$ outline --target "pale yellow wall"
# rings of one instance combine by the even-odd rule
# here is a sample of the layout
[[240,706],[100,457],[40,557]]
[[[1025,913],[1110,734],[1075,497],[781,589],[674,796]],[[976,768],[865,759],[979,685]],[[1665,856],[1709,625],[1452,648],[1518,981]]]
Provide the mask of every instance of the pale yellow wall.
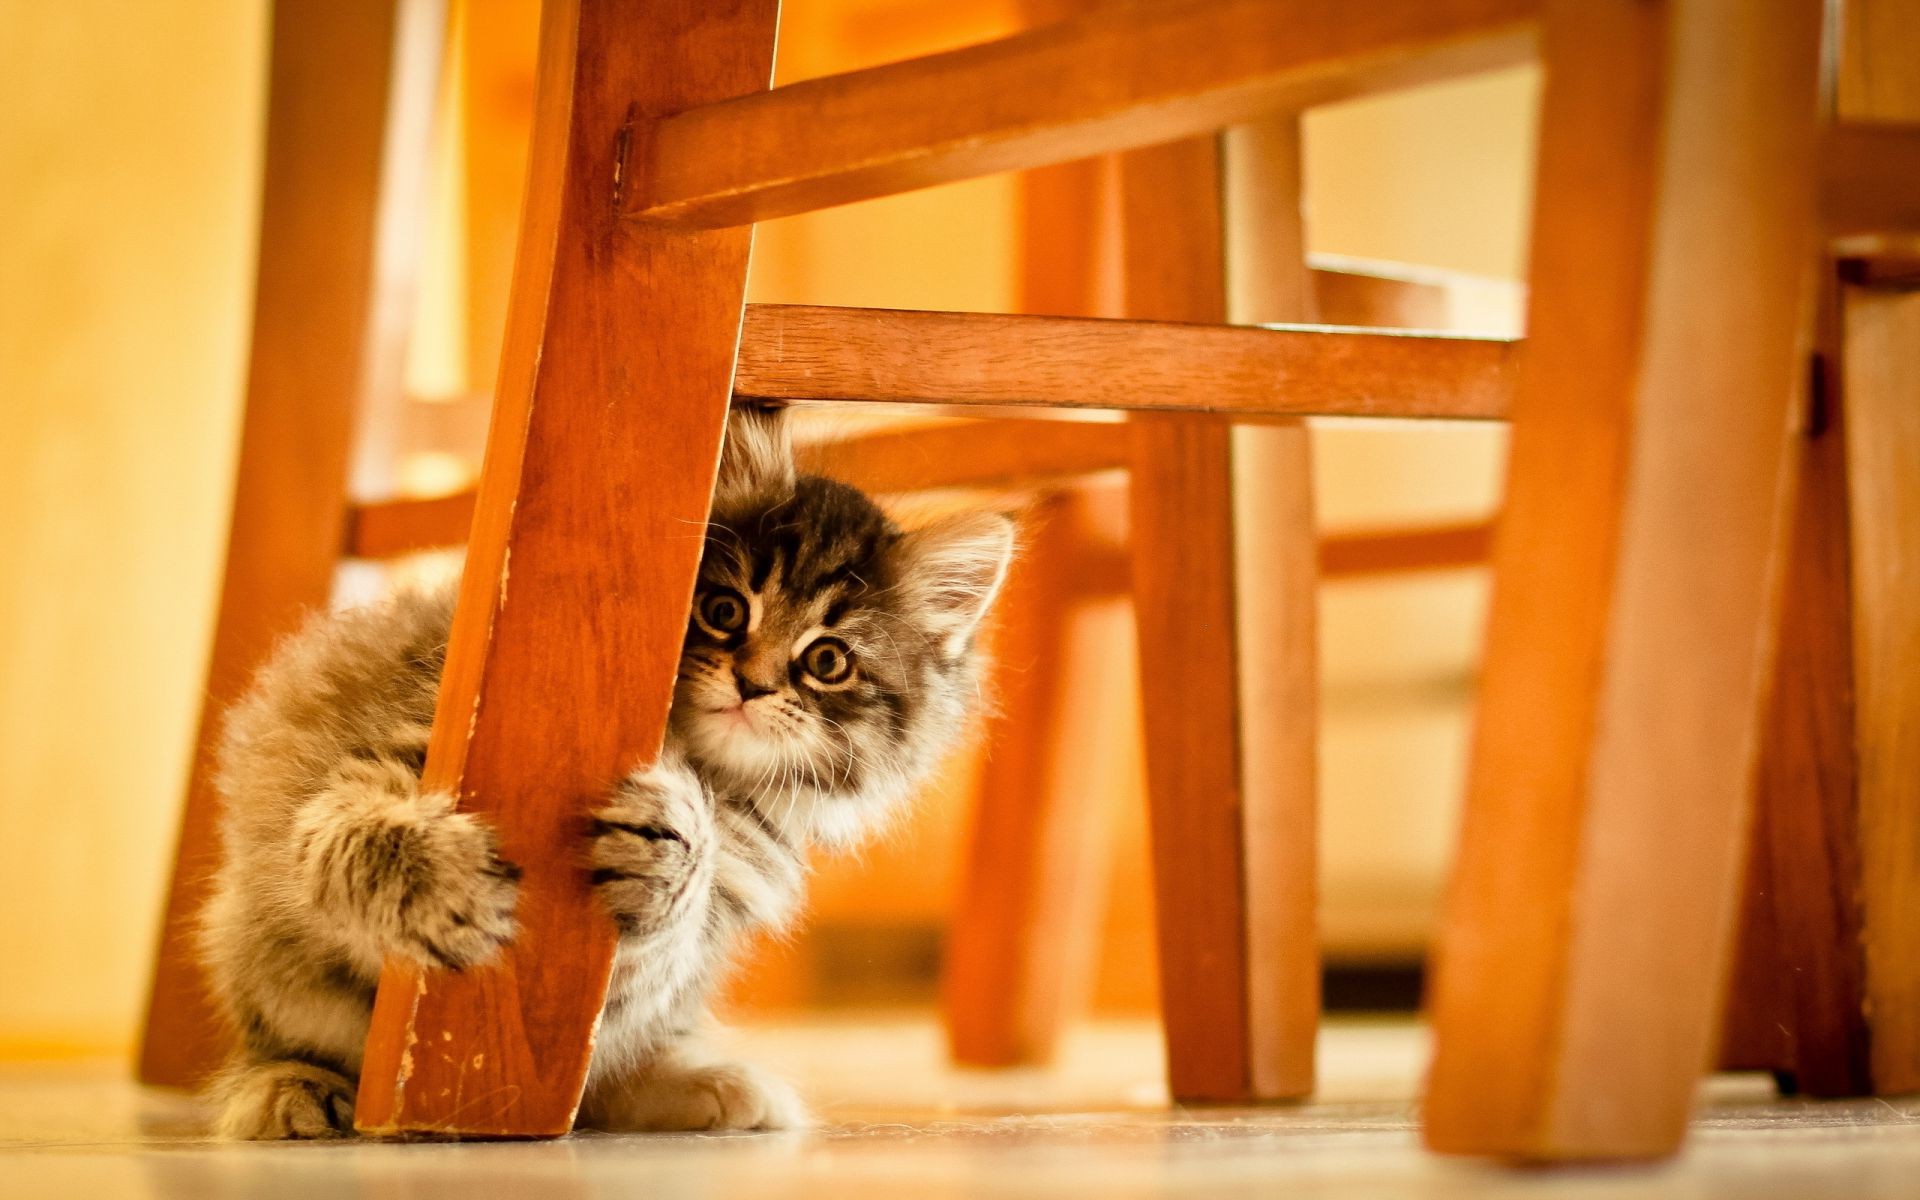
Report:
[[260,0],[0,0],[0,1054],[125,1046],[140,1002],[202,669],[228,494],[250,277],[265,27]]

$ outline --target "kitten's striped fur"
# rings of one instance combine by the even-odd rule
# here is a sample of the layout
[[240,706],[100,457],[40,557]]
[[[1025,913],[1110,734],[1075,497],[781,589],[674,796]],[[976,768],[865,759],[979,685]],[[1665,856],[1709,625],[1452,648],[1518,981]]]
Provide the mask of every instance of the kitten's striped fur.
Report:
[[[881,824],[930,771],[964,725],[979,685],[972,634],[1003,579],[1012,541],[1008,521],[977,513],[904,534],[853,488],[795,473],[778,416],[744,413],[732,420],[662,760],[619,784],[583,831],[581,858],[618,925],[620,938],[580,1122],[607,1129],[762,1128],[795,1124],[804,1113],[792,1091],[746,1067],[703,1059],[693,1038],[713,985],[745,932],[782,927],[801,905],[809,844],[849,845]],[[236,1062],[217,1084],[221,1133],[242,1138],[330,1137],[351,1133],[352,1094],[382,958],[398,954],[440,970],[483,964],[511,939],[518,877],[482,821],[417,788],[451,619],[451,591],[397,595],[372,608],[321,616],[282,645],[228,718],[220,778],[225,859],[203,921],[202,947],[214,988],[238,1035]]]

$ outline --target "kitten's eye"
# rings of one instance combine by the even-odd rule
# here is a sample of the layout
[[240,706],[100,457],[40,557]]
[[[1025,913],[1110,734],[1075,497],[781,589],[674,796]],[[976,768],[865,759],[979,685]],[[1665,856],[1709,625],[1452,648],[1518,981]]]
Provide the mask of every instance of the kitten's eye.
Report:
[[702,623],[711,632],[723,638],[742,631],[748,623],[749,613],[747,601],[737,591],[721,588],[709,593],[700,600],[698,614]]
[[822,683],[831,684],[842,682],[851,674],[853,663],[852,651],[843,641],[832,637],[822,637],[809,645],[801,656],[801,666],[806,673]]

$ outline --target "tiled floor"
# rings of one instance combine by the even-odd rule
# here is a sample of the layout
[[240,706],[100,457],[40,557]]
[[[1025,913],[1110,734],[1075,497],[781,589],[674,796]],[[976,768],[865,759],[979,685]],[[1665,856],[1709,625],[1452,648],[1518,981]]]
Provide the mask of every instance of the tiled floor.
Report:
[[1688,1153],[1658,1167],[1516,1171],[1431,1157],[1418,1150],[1412,1102],[1423,1050],[1419,1031],[1407,1024],[1336,1023],[1323,1034],[1323,1095],[1311,1105],[1259,1110],[1167,1111],[1160,1091],[1155,1033],[1145,1024],[1101,1026],[1077,1035],[1058,1069],[1042,1073],[964,1073],[944,1067],[936,1029],[928,1020],[890,1019],[754,1029],[737,1035],[743,1050],[799,1082],[813,1098],[825,1124],[805,1134],[648,1137],[581,1136],[554,1143],[246,1146],[210,1143],[197,1132],[203,1115],[191,1100],[135,1089],[110,1068],[0,1067],[0,1197],[76,1198],[366,1195],[380,1197],[578,1196],[583,1197],[883,1196],[927,1200],[958,1196],[1192,1196],[1222,1194],[1365,1197],[1548,1196],[1908,1200],[1920,1196],[1920,1101],[1819,1104],[1775,1100],[1759,1078],[1725,1077],[1709,1085]]

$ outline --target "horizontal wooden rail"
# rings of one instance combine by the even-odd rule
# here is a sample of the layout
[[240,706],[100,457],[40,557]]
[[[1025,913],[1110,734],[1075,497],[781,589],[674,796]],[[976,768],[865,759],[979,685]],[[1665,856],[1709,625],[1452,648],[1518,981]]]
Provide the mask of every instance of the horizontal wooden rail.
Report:
[[[1492,520],[1454,523],[1346,530],[1323,533],[1318,541],[1319,580],[1324,583],[1484,567],[1490,562],[1493,531]],[[1128,547],[1117,544],[1103,544],[1083,549],[1076,557],[1074,584],[1078,600],[1129,595],[1132,578]]]
[[1404,573],[1459,569],[1484,565],[1490,560],[1494,528],[1490,520],[1392,528],[1357,529],[1325,534],[1320,541],[1320,571],[1323,579],[1339,579]]
[[763,305],[747,308],[734,391],[739,398],[1218,413],[1244,418],[1283,416],[1347,416],[1499,420],[1507,414],[1518,343],[1499,339],[1308,327],[1237,327],[1072,318]]
[[1262,115],[1511,64],[1532,56],[1537,0],[1369,0],[1362,4],[1260,0],[1151,0],[1100,7],[1083,16],[983,45],[792,85],[675,114],[636,130],[625,175],[638,182],[623,205],[630,216],[702,226],[742,224],[1001,171],[1033,167],[1170,141]]
[[1844,238],[1859,235],[1920,235],[1920,124],[1851,122],[1839,124],[1828,131],[1824,153],[1823,208],[1829,234]]
[[[1131,452],[1131,431],[1122,423],[1056,420],[998,420],[881,430],[796,448],[802,469],[839,478],[875,494],[920,492],[951,488],[1002,488],[1036,484],[1125,467]],[[474,492],[466,491],[439,497],[362,503],[350,508],[343,552],[350,558],[382,559],[463,544],[473,512]]]
[[[1323,581],[1472,568],[1489,562],[1494,527],[1491,520],[1430,525],[1343,530],[1321,536],[1318,567]],[[349,557],[379,559],[456,546],[465,541],[475,495],[470,491],[438,498],[365,503],[351,509],[347,550]],[[891,464],[880,469],[888,491],[907,492],[921,487],[1000,486],[1058,480],[1086,472],[1088,457],[1069,451],[1063,459],[1049,464],[1039,452],[1031,455],[1038,473],[1020,478],[989,470],[976,480],[963,470],[936,472],[930,485],[909,483],[910,468]],[[869,455],[883,453],[883,442],[896,440],[913,458],[940,441],[936,438],[921,446],[916,435],[950,430],[904,430],[822,447],[810,467],[852,482],[860,472],[837,469],[841,450],[850,450],[845,461],[858,467]],[[1131,585],[1125,547],[1103,546],[1085,555],[1077,582],[1082,595],[1122,595]],[[1059,425],[1092,436],[1091,443],[1103,443],[1102,431],[1125,431],[1124,426]],[[980,425],[996,442],[1020,422]],[[1057,450],[1067,443],[1042,437],[1039,445]],[[1124,465],[1122,461],[1094,465],[1094,469]]]

